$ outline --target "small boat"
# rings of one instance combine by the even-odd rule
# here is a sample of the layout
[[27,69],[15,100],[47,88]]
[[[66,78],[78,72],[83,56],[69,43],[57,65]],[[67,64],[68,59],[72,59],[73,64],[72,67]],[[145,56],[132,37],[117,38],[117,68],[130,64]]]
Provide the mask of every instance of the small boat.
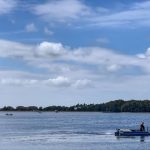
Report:
[[115,136],[150,136],[150,132],[147,130],[148,131],[143,131],[131,129],[117,129],[116,133],[115,131]]
[[6,113],[5,115],[9,116],[13,116],[13,114],[11,113]]

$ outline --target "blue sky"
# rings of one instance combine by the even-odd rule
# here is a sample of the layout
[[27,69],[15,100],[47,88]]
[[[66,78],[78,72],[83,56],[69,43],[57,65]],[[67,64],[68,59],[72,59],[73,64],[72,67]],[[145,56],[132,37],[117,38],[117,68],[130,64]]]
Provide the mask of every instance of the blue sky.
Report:
[[0,106],[9,105],[15,106],[20,105],[39,105],[43,106],[52,105],[71,105],[79,103],[99,103],[117,99],[150,99],[149,89],[150,71],[150,20],[150,0],[132,0],[128,1],[124,0],[107,1],[101,0],[45,0],[41,1],[35,0],[0,0],[0,91],[1,99]]

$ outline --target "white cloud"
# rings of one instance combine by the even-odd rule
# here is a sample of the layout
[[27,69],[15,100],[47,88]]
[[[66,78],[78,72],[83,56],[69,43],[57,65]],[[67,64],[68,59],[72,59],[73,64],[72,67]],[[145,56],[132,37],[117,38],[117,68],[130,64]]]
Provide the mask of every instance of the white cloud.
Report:
[[136,65],[136,64],[138,60],[138,59],[135,58],[131,56],[115,53],[115,52],[109,49],[107,49],[99,47],[88,47],[86,48],[80,48],[74,51],[73,54],[72,59],[78,61],[79,61],[90,64],[94,64],[109,65],[115,64],[124,65]]
[[[127,8],[126,6],[126,10],[115,11],[111,11],[110,9],[110,13],[99,16],[97,13],[97,16],[90,19],[90,22],[94,25],[99,26],[110,27],[117,26],[126,27],[130,27],[145,26],[149,26],[150,24],[150,17],[149,15],[150,11],[149,6],[150,8],[150,1],[146,1],[144,2],[134,3]],[[124,25],[126,26],[123,26]]]
[[115,64],[111,64],[113,65],[109,65],[107,68],[107,70],[111,72],[118,71],[120,68],[120,66]]
[[91,88],[93,86],[91,81],[86,79],[81,79],[83,80],[77,80],[73,85],[74,87],[79,88]]
[[[71,77],[73,81],[81,80],[81,78],[85,78],[92,81],[99,77],[103,75],[112,74],[116,75],[120,72],[125,72],[120,76],[126,76],[126,74],[134,74],[135,70],[139,69],[139,73],[145,73],[150,74],[150,69],[149,62],[150,64],[149,53],[149,48],[144,54],[130,55],[119,54],[112,50],[99,47],[84,47],[73,49],[67,47],[60,43],[47,42],[43,42],[37,45],[32,43],[32,45],[15,42],[4,40],[0,40],[0,57],[7,58],[13,58],[17,60],[21,58],[27,66],[34,67],[37,71],[43,69],[48,72],[44,77],[49,78],[47,74],[50,73],[51,77],[55,76],[64,76]],[[51,78],[49,82],[56,81]],[[78,85],[79,83],[83,83],[85,82],[80,82],[75,84]]]
[[[60,43],[47,42],[43,42],[38,45],[31,45],[15,42],[4,40],[0,40],[0,57],[5,57],[5,58],[9,57],[16,58],[21,58],[27,62],[29,64],[36,64],[38,67],[38,62],[40,67],[45,66],[51,66],[52,62],[53,61],[57,60],[58,61],[62,61],[64,64],[71,65],[69,62],[70,61],[77,63],[81,63],[89,65],[100,65],[104,67],[109,71],[114,71],[126,66],[139,67],[146,70],[150,70],[150,67],[147,65],[149,60],[145,59],[141,59],[135,55],[136,56],[130,56],[116,53],[116,52],[111,50],[99,47],[91,47],[83,48],[85,47],[75,49],[71,49],[65,46],[64,46]],[[149,48],[145,54],[139,54],[144,56],[147,58],[149,55]]]
[[62,87],[67,87],[71,85],[71,81],[66,77],[60,76],[59,77],[50,79],[44,81],[44,84],[55,86]]
[[50,30],[46,27],[44,29],[44,33],[51,36],[52,34],[53,36],[54,32]]
[[47,62],[38,63],[37,61],[36,65],[34,62],[34,66],[38,66],[39,68],[43,68],[47,70],[48,70],[49,73],[56,74],[66,74],[72,71],[73,70],[71,66],[69,64],[57,63],[53,62],[49,63],[46,61]]
[[21,57],[25,58],[29,57],[28,58],[32,56],[33,54],[33,50],[32,52],[33,47],[29,45],[21,44],[23,43],[14,42],[6,40],[0,40],[0,57]]
[[136,56],[141,59],[145,59],[146,58],[145,54],[137,54]]
[[14,42],[6,40],[0,40],[0,57],[6,57],[19,58],[23,58],[25,60],[33,60],[41,58],[45,59],[46,58],[51,58],[60,56],[65,54],[65,49],[61,43],[46,42],[46,41],[41,43],[38,45],[23,44],[18,42]]
[[15,0],[0,0],[0,15],[10,13],[17,5],[17,1]]
[[[111,98],[116,98],[123,96],[129,97],[132,96],[132,98],[139,97],[140,99],[140,92],[144,95],[149,95],[149,91],[150,69],[149,62],[150,64],[149,51],[149,47],[144,54],[140,54],[143,58],[136,57],[139,55],[130,55],[120,54],[112,50],[99,47],[82,47],[74,49],[69,48],[60,43],[47,42],[43,42],[38,44],[23,44],[18,42],[14,42],[5,40],[0,40],[0,59],[2,63],[6,59],[11,64],[6,71],[0,69],[0,85],[1,89],[0,94],[3,95],[4,88],[6,95],[11,95],[10,99],[14,96],[14,98],[19,97],[13,94],[12,90],[16,92],[21,91],[20,97],[23,95],[27,95],[27,98],[31,99],[27,93],[27,90],[32,98],[32,96],[38,100],[41,98],[43,101],[43,96],[53,99],[55,97],[59,96],[57,92],[62,92],[63,96],[60,98],[65,98],[65,94],[68,98],[75,99],[79,97],[86,98],[86,96],[92,99],[92,103],[95,96],[95,100],[100,97],[103,98],[110,98],[108,95],[111,95]],[[13,58],[13,60],[20,62],[22,59],[24,64],[27,64],[27,66],[22,65],[20,69],[18,66],[14,72],[13,64],[9,58]],[[38,95],[34,97],[32,91]],[[7,96],[3,96],[3,98],[7,98]],[[40,93],[41,89],[43,91]],[[139,70],[139,73],[136,72]]]
[[145,53],[141,54],[137,54],[137,57],[142,59],[146,59],[150,58],[150,48],[148,48]]
[[13,85],[22,86],[29,85],[27,86],[35,84],[39,81],[33,79],[31,80],[23,79],[25,80],[21,79],[17,79],[7,78],[8,79],[5,78],[3,79],[1,79],[1,84],[8,85]]
[[64,22],[68,20],[77,19],[81,17],[86,16],[90,14],[90,9],[79,0],[56,0],[58,1],[53,0],[47,3],[43,4],[40,4],[35,7],[33,12],[38,15],[45,19],[46,21],[51,22],[51,20],[60,22]]
[[34,23],[29,23],[31,24],[27,24],[25,28],[27,32],[37,32],[38,31]]
[[65,53],[65,50],[62,44],[60,43],[55,43],[47,42],[44,42],[40,43],[40,44],[37,48],[37,54],[40,56],[49,57],[54,56],[52,57],[59,56]]
[[[51,88],[53,87],[62,88],[62,87],[65,88],[69,87],[80,88],[90,88],[92,87],[92,83],[91,81],[86,79],[80,80],[72,80],[67,77],[61,76],[59,76],[55,78],[44,79],[36,78],[25,78],[23,77],[17,78],[17,76],[13,78],[12,77],[0,77],[0,84],[4,85],[19,86],[48,86]],[[11,76],[11,74],[9,75]]]
[[148,58],[150,55],[150,48],[148,48],[145,54]]
[[69,22],[74,21],[78,22],[81,26],[89,26],[112,27],[128,27],[133,28],[141,26],[149,26],[150,24],[150,1],[142,1],[138,3],[132,2],[131,5],[124,7],[123,8],[118,10],[119,9],[112,8],[110,9],[99,6],[95,7],[94,8],[85,4],[84,1],[76,0],[58,0],[56,1],[52,0],[47,3],[43,4],[39,4],[34,7],[32,12],[41,17],[46,21],[51,23],[52,22]]

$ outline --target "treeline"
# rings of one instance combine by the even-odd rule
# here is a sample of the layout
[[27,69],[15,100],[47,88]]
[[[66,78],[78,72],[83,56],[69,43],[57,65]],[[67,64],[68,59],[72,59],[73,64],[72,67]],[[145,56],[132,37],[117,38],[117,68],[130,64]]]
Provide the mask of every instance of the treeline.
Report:
[[121,100],[115,100],[106,103],[98,104],[79,104],[72,106],[67,107],[65,106],[53,106],[43,107],[31,106],[27,107],[23,106],[18,106],[15,108],[10,106],[6,106],[2,108],[0,108],[0,111],[35,111],[39,112],[46,111],[53,111],[57,112],[62,111],[75,111],[92,112],[150,112],[150,100],[131,100],[127,101]]

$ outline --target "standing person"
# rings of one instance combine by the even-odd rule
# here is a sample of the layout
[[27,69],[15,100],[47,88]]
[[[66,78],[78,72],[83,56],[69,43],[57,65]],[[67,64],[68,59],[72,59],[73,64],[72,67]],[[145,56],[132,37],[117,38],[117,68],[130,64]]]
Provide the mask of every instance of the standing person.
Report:
[[140,126],[140,131],[145,131],[145,129],[144,122],[142,122]]

